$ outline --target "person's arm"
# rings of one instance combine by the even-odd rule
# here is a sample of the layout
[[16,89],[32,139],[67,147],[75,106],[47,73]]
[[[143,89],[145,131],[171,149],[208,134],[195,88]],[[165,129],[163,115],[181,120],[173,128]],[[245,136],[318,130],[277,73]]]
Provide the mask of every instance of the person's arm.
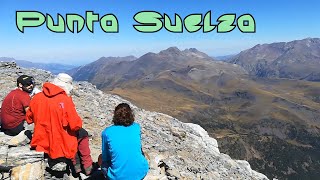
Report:
[[141,148],[142,155],[146,158],[148,162],[150,162],[150,158],[149,154],[143,151],[143,148]]
[[26,109],[25,107],[26,113],[26,121],[28,124],[32,124],[34,122],[33,118],[33,114],[31,110],[31,108],[27,107]]
[[23,108],[25,114],[28,110],[31,102],[31,101],[29,96],[27,95],[22,95],[24,96],[20,96],[19,100],[21,104],[21,105]]
[[[29,116],[28,114],[27,116],[27,112],[28,112],[31,101],[30,97],[28,96],[30,95],[24,95],[26,94],[18,96],[19,97],[19,101],[22,109],[20,110],[25,112],[22,112],[26,115],[26,119],[25,117],[27,123],[30,124],[34,122],[32,121],[34,120],[30,119],[32,117],[32,113],[31,115],[29,111]],[[28,120],[28,115],[29,117],[29,118]]]
[[82,120],[79,116],[75,108],[75,107],[74,103],[73,103],[71,98],[70,97],[68,104],[66,114],[67,118],[66,116],[67,122],[63,125],[65,126],[69,125],[70,130],[74,131],[78,131],[82,126]]
[[109,147],[107,140],[107,136],[105,132],[106,131],[103,131],[102,136],[102,158],[101,169],[105,177],[107,177],[108,169],[111,165],[111,157]]

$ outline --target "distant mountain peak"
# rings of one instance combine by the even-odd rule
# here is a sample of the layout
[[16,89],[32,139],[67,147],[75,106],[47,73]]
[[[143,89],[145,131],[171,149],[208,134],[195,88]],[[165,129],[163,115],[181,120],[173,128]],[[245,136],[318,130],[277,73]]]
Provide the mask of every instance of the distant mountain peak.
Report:
[[180,55],[181,53],[181,51],[176,47],[169,47],[168,49],[160,51],[160,53],[158,54],[162,55],[162,54],[166,55],[170,54],[168,55]]
[[198,49],[194,48],[188,48],[190,49],[186,49],[183,51],[188,51],[196,53],[200,52]]
[[307,37],[309,38],[302,39],[302,41],[320,41],[320,38],[315,38]]
[[195,48],[188,48],[186,49],[182,52],[189,53],[202,54],[204,53],[202,52],[201,52]]
[[168,47],[170,48],[160,51],[159,55],[165,56],[180,57],[193,57],[202,59],[206,58],[207,59],[213,59],[205,53],[198,50],[199,49],[193,48],[188,48],[182,51],[179,48],[175,47]]
[[181,52],[180,49],[175,46],[171,47],[170,47],[166,50],[169,51],[174,51]]
[[188,55],[195,56],[199,58],[212,58],[206,54],[207,53],[202,52],[195,48],[190,48],[188,49],[184,49],[186,50],[182,51]]
[[309,77],[310,72],[314,77],[308,79],[315,81],[320,81],[320,72],[318,67],[320,66],[320,38],[306,38],[301,40],[296,40],[288,42],[279,42],[268,44],[256,45],[249,49],[243,51],[232,59],[230,62],[237,64],[243,67],[252,75],[260,77],[276,77],[294,79],[300,79],[305,77]]
[[11,57],[0,57],[0,61],[15,61],[15,59]]

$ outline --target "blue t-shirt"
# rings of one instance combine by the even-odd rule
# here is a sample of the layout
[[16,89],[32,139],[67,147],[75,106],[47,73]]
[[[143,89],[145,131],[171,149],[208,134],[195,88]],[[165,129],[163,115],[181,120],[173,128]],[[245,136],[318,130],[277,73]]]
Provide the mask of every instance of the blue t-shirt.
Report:
[[112,180],[139,180],[143,179],[146,175],[148,171],[149,167],[146,158],[142,155],[141,134],[141,129],[139,123],[134,123],[127,127],[123,126],[119,126],[113,125],[105,129],[102,133],[102,170],[105,176]]

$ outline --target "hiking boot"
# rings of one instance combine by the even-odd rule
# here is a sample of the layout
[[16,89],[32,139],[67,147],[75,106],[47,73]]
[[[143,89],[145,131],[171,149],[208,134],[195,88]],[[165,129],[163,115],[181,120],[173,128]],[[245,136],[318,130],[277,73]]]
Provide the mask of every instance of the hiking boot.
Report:
[[85,175],[90,175],[92,173],[93,167],[92,165],[84,169],[85,171]]
[[75,166],[74,164],[74,169],[76,174],[80,173],[82,171],[81,166],[80,164],[76,164]]

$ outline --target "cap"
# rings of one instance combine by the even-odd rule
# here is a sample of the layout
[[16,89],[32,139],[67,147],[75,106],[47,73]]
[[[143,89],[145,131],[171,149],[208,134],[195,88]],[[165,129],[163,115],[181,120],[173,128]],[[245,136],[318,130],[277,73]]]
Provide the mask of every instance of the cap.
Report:
[[17,80],[17,85],[18,87],[20,82],[23,86],[28,86],[32,84],[34,84],[34,78],[31,76],[26,75],[22,75],[18,77]]

